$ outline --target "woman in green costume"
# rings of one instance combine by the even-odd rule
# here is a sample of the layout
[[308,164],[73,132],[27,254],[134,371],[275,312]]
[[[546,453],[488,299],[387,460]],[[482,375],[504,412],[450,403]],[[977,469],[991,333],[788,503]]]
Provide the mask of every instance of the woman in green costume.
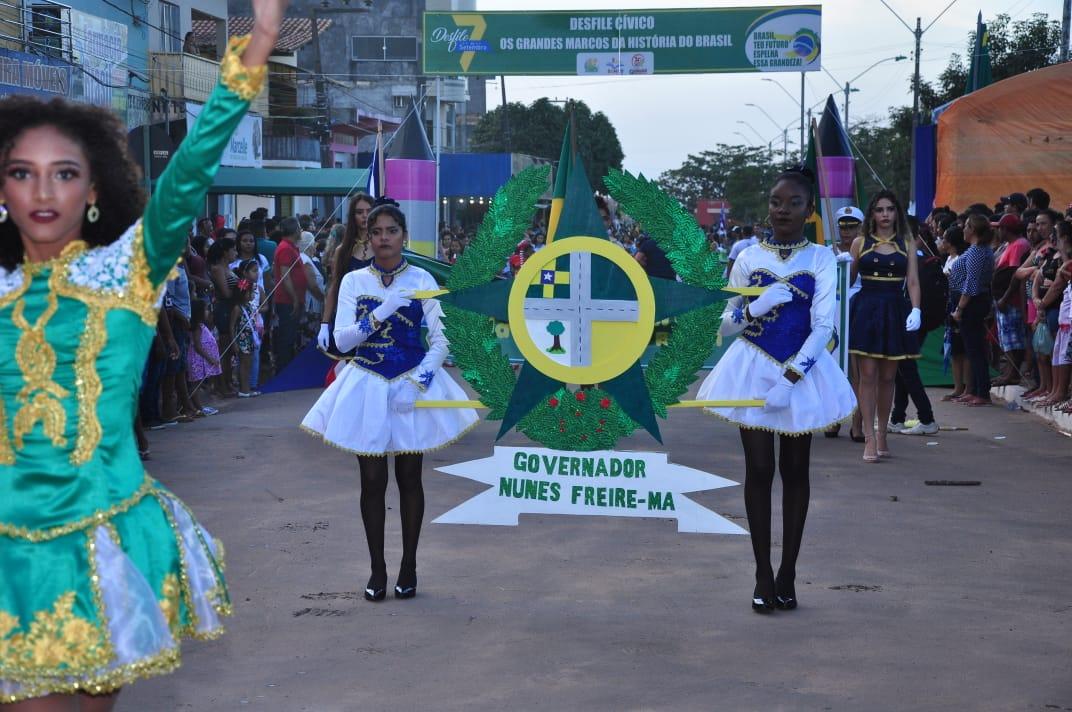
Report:
[[121,122],[108,112],[90,106],[13,97],[0,101],[0,701],[8,710],[110,711],[121,687],[137,679],[173,671],[179,664],[179,641],[184,637],[211,638],[223,633],[220,618],[231,611],[222,571],[222,550],[178,499],[143,471],[132,429],[142,369],[153,335],[164,284],[185,248],[188,226],[199,213],[225,146],[262,85],[288,0],[253,0],[255,19],[252,36],[233,40],[221,65],[221,81],[162,177],[140,220],[142,199]]

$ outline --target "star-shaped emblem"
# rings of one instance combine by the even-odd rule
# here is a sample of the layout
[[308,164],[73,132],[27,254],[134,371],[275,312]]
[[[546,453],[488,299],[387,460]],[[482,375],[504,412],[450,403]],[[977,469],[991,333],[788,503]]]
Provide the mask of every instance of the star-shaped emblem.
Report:
[[[565,206],[556,231],[560,241],[577,236],[607,240],[603,222],[592,197],[593,193],[583,169],[574,169],[569,175]],[[598,385],[610,394],[625,413],[661,443],[661,436],[640,362],[638,358],[615,377]],[[700,288],[672,280],[648,277],[654,298],[654,318],[656,322],[718,302],[728,296],[726,292]],[[521,371],[497,437],[501,438],[532,410],[565,385],[526,362]],[[442,302],[503,321],[510,321],[509,304],[513,281],[497,280],[491,283],[454,292],[438,297]],[[591,259],[587,283],[583,285],[584,296],[576,296],[571,288],[571,297],[599,302],[624,302],[637,299],[637,294],[625,273],[610,260]],[[551,290],[564,279],[552,261],[550,269],[541,269],[535,282],[541,289]],[[525,324],[510,323],[512,331],[526,328]],[[575,285],[571,275],[570,282],[580,293],[582,285]],[[586,322],[577,320],[582,327]]]

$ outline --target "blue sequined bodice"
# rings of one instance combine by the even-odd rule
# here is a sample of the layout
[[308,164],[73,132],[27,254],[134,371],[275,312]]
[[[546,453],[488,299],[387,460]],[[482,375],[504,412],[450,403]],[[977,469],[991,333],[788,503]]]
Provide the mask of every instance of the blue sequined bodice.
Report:
[[[409,306],[401,308],[383,322],[378,330],[357,347],[353,361],[354,365],[390,380],[409,372],[420,364],[427,351],[421,337],[421,325],[424,313],[421,300],[413,299]],[[377,297],[363,296],[357,300],[357,322],[367,320],[371,313],[382,302]]]
[[782,279],[766,269],[757,269],[749,275],[749,286],[768,286],[778,281],[788,284],[793,294],[792,301],[775,307],[765,315],[758,317],[741,332],[741,337],[767,354],[778,363],[785,363],[798,353],[811,332],[811,308],[815,287],[815,276],[809,272],[797,272]]

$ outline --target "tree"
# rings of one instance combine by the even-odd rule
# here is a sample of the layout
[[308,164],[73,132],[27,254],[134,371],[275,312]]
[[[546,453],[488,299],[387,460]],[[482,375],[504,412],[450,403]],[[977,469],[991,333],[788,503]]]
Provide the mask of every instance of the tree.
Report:
[[[593,113],[583,101],[569,101],[565,108],[541,97],[528,106],[515,102],[506,105],[510,136],[509,151],[531,155],[554,161],[558,159],[569,111],[573,113],[577,146],[591,185],[598,190],[605,190],[601,179],[613,168],[621,168],[624,155],[614,126],[602,112]],[[503,140],[502,129],[503,107],[500,106],[483,116],[473,131],[472,144],[477,152],[504,152],[508,149]]]
[[564,325],[559,321],[556,320],[549,323],[546,328],[547,332],[552,335],[554,340],[552,347],[548,351],[549,353],[556,354],[564,354],[565,352],[561,345],[560,337],[564,333],[565,329]]
[[[1061,27],[1058,21],[1049,19],[1045,13],[1034,13],[1027,19],[1013,22],[1008,14],[1000,14],[987,23],[992,74],[994,82],[1051,65],[1058,62],[1061,42]],[[938,107],[963,95],[966,91],[971,57],[975,42],[975,31],[968,35],[968,47],[965,58],[953,53],[945,70],[939,75],[937,86],[934,90]]]
[[731,216],[740,221],[756,222],[767,216],[767,196],[770,185],[783,166],[773,163],[767,151],[738,145],[717,144],[715,149],[689,155],[680,168],[664,172],[658,180],[662,188],[684,205],[690,212],[694,211],[700,198],[726,198],[732,205]]
[[910,121],[907,130],[902,131],[898,126],[883,126],[875,121],[856,122],[850,129],[854,152],[865,158],[866,162],[857,156],[857,176],[860,182],[859,193],[863,202],[884,187],[894,191],[897,195],[907,197],[910,190],[910,164],[906,158],[911,153],[910,134]]

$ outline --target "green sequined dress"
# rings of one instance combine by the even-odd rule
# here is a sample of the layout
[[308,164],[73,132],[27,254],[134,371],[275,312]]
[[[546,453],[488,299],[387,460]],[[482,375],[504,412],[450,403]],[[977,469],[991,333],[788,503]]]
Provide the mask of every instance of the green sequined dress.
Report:
[[44,263],[24,263],[11,272],[0,268],[0,703],[58,693],[107,693],[138,678],[172,671],[179,663],[179,641],[184,637],[211,638],[222,633],[221,617],[231,612],[223,577],[223,548],[194,519],[187,508],[143,469],[132,430],[143,367],[154,333],[163,285],[184,250],[190,221],[198,214],[224,148],[263,82],[264,68],[245,69],[238,58],[246,40],[234,40],[221,66],[221,82],[162,176],[142,218],[111,245],[93,248],[75,241],[57,258]]

